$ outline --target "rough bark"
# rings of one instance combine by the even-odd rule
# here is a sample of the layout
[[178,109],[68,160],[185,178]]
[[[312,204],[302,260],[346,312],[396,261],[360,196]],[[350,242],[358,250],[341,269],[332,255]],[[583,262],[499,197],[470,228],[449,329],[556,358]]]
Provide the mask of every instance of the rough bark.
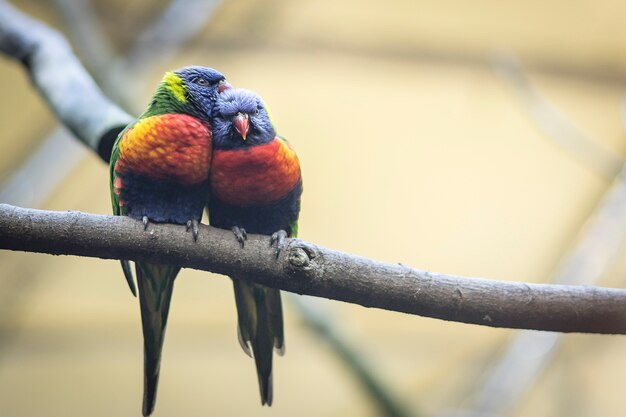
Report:
[[317,246],[297,239],[289,239],[286,248],[277,260],[266,236],[251,236],[242,250],[229,231],[202,226],[197,243],[183,226],[150,224],[145,232],[142,223],[129,218],[87,214],[76,212],[51,212],[0,205],[0,249],[117,259],[146,260],[178,264],[187,267],[219,273],[251,276],[258,283],[296,293],[328,298],[372,307],[447,320],[497,327],[519,328],[565,332],[610,333],[626,334],[626,290],[584,286],[534,284],[462,277],[414,269],[404,265],[383,263]]

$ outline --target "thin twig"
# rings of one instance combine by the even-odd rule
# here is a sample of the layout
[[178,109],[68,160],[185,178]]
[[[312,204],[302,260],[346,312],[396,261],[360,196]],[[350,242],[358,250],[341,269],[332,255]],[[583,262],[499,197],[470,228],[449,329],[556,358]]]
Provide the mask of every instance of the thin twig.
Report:
[[82,58],[82,61],[89,71],[93,74],[97,81],[102,81],[99,77],[106,73],[114,56],[114,50],[112,45],[101,26],[101,22],[94,8],[93,0],[54,0],[52,1],[64,22],[66,27],[69,32],[69,39]]
[[519,61],[515,56],[509,53],[501,52],[493,55],[492,60],[494,68],[501,77],[505,81],[512,87],[524,110],[537,127],[549,138],[597,173],[610,180],[614,178],[621,168],[623,163],[622,157],[604,147],[596,140],[573,123],[549,100],[535,88]]
[[[149,67],[153,67],[157,60],[164,61],[176,53],[181,45],[193,38],[205,27],[207,22],[215,13],[222,4],[222,0],[171,0],[157,20],[146,30],[140,33],[134,46],[125,61],[124,70],[136,73],[141,72]],[[159,51],[158,57],[154,56],[155,49]]]
[[314,300],[289,294],[288,301],[297,308],[306,326],[330,347],[332,351],[351,372],[357,381],[375,402],[382,415],[390,417],[417,417],[421,414],[404,402],[393,393],[384,382],[364,355],[358,353],[356,347],[345,338],[331,313],[321,308],[320,303],[313,303]]

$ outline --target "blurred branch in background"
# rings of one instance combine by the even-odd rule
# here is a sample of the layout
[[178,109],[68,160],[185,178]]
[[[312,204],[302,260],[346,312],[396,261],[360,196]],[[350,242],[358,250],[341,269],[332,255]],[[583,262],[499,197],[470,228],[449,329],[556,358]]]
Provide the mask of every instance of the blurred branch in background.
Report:
[[[550,282],[558,284],[592,285],[598,283],[624,248],[626,241],[626,166],[616,173],[612,184],[580,232],[576,241],[568,254],[564,255]],[[533,382],[551,361],[563,339],[561,334],[553,333],[540,333],[523,331],[515,336],[505,353],[488,369],[484,382],[473,394],[469,415],[487,415],[491,416],[506,415],[513,409]],[[584,163],[606,176],[619,167],[618,157],[597,146],[597,142],[576,128],[554,105],[550,103],[532,86],[517,59],[509,55],[499,55],[494,60],[496,67],[505,80],[514,85],[516,94],[526,103],[524,109],[530,113],[538,125],[549,126],[546,131],[549,137],[569,151],[577,153]]]
[[83,1],[79,0],[51,0],[70,33],[70,38],[74,47],[82,58],[83,63],[101,86],[104,80],[100,78],[110,71],[111,62],[115,55],[113,47],[108,39],[105,35],[100,21],[97,17],[93,5],[92,0]]
[[126,59],[116,60],[110,82],[114,83],[128,76],[146,71],[156,63],[166,61],[176,54],[179,47],[194,37],[206,26],[222,3],[222,0],[171,0],[158,19],[149,27],[138,36],[134,45]]
[[[206,26],[222,3],[222,0],[171,0],[152,24],[138,34],[126,56],[116,56],[91,6],[91,1],[75,0],[54,0],[69,31],[73,42],[105,92],[124,107],[135,112],[141,111],[143,105],[135,101],[143,92],[147,78],[142,75],[167,61],[175,55],[180,47],[193,38]],[[123,80],[132,80],[132,82],[123,82]],[[75,21],[80,18],[82,22]],[[104,49],[99,49],[104,45]]]
[[[62,123],[77,137],[90,148],[97,149],[101,141],[112,128],[129,123],[133,118],[107,99],[80,63],[63,36],[42,23],[28,17],[4,2],[0,2],[0,51],[21,61],[28,70],[33,84]],[[93,107],[100,110],[97,112],[77,112],[76,108]],[[79,90],[82,94],[72,94]]]
[[623,128],[626,130],[626,97],[622,98],[622,99],[620,103],[619,110],[620,117]]
[[604,147],[597,141],[584,132],[571,121],[533,85],[518,59],[512,53],[500,52],[492,55],[492,63],[494,68],[504,81],[511,86],[523,109],[533,122],[548,138],[552,140],[590,168],[608,180],[615,178],[622,166],[623,162],[622,158]]
[[333,315],[319,303],[310,302],[303,298],[291,294],[287,294],[289,302],[298,309],[304,322],[310,330],[314,332],[319,338],[325,342],[350,370],[359,384],[363,385],[366,392],[376,399],[376,404],[383,416],[408,417],[416,417],[420,414],[410,408],[392,393],[382,381],[380,377],[373,372],[372,367],[361,353],[356,352],[354,348],[347,343],[338,325],[333,324]]
[[607,334],[626,334],[626,290],[596,287],[537,284],[465,277],[414,269],[400,264],[389,264],[328,249],[297,239],[288,239],[285,248],[277,259],[275,248],[268,245],[268,236],[250,235],[242,250],[230,231],[202,225],[197,243],[183,225],[151,224],[147,233],[142,222],[125,216],[108,216],[69,212],[57,212],[20,208],[0,203],[0,248],[20,251],[166,263],[228,275],[244,276],[257,283],[286,291],[352,303],[377,308],[451,321],[495,327]]
[[[79,51],[107,94],[123,104],[125,108],[136,109],[136,104],[133,100],[143,90],[145,77],[141,75],[174,55],[179,47],[193,37],[204,28],[222,2],[202,0],[172,0],[155,22],[138,35],[134,45],[125,57],[115,57],[110,43],[94,13],[91,1],[75,0],[54,0]],[[39,206],[71,171],[84,154],[84,148],[77,146],[62,127],[57,127],[23,165],[0,187],[0,201],[27,206]],[[391,417],[417,416],[415,409],[411,413],[394,398],[390,389],[385,385],[352,344],[335,329],[330,319],[315,313],[315,306],[307,306],[307,301],[291,297],[292,305],[299,311],[305,325],[329,343],[332,348],[384,415]],[[31,25],[39,28],[39,32],[32,34],[30,47],[42,45],[39,49],[53,57],[53,51],[47,49],[48,41],[56,49],[72,54],[62,36],[39,22],[24,15],[4,1],[0,0],[0,49],[11,56],[10,50],[12,39],[3,36],[3,30],[12,30],[12,37],[20,38],[20,31],[28,34]],[[119,126],[111,130],[104,142],[88,142],[88,147],[100,154],[101,158],[108,162],[110,147],[115,137],[128,121],[122,111]],[[70,62],[84,72],[73,54]],[[124,79],[132,79],[132,83],[119,83]],[[92,88],[91,84],[86,81],[85,86]],[[46,34],[54,34],[48,40]]]

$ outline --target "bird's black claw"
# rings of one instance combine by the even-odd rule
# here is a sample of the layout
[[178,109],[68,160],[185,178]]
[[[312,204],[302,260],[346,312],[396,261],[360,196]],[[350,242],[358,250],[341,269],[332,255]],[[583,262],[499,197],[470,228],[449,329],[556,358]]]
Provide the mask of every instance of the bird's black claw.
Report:
[[270,246],[272,246],[276,245],[276,257],[277,259],[280,255],[285,246],[285,240],[288,236],[286,231],[284,230],[279,230],[271,235]]
[[244,228],[241,228],[237,226],[235,226],[231,228],[231,230],[242,247],[240,248],[244,248],[244,244],[247,239],[247,234]]
[[147,216],[143,216],[142,218],[142,222],[144,227],[144,230],[148,230],[147,229],[149,223],[149,220]]
[[188,220],[186,224],[186,229],[187,233],[191,228],[194,241],[198,241],[197,240],[199,233],[199,221],[194,219],[195,220]]

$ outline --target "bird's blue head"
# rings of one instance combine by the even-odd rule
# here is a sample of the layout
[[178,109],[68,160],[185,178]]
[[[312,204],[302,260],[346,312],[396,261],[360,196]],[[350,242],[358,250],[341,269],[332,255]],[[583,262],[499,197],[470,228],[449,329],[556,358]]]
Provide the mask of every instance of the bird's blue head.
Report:
[[218,95],[232,87],[226,80],[224,75],[215,69],[199,66],[189,66],[173,71],[182,81],[186,98],[191,102],[191,105],[201,112],[202,118],[208,118],[209,121],[212,117]]
[[196,66],[189,66],[165,74],[155,94],[148,110],[150,114],[175,113],[189,114],[200,119],[209,122],[212,118],[218,95],[231,87],[225,79],[224,75],[211,68]]
[[218,96],[216,104],[214,117],[212,122],[213,132],[213,144],[216,149],[232,149],[264,144],[274,139],[276,133],[262,99],[254,92],[243,89],[229,89]]

